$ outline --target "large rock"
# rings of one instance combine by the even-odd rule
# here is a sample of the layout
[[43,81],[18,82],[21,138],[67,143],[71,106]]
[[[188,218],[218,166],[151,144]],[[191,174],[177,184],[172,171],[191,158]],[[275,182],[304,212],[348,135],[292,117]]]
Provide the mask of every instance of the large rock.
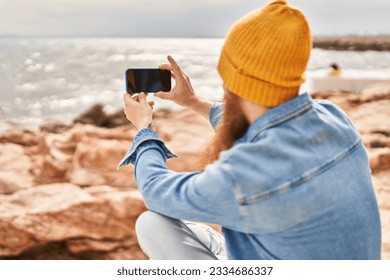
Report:
[[386,148],[382,148],[370,149],[369,152],[370,166],[372,170],[373,173],[380,172],[378,171],[389,169],[390,167],[390,148],[388,147],[384,147]]
[[335,104],[345,111],[349,111],[355,108],[356,104],[360,102],[360,99],[358,95],[354,93],[337,91],[333,90],[333,91],[320,92],[316,92],[311,95],[313,98],[318,99],[325,99]]
[[[390,170],[385,170],[375,174],[372,176],[376,194],[379,206],[381,210],[383,210],[390,211]],[[390,224],[390,219],[387,220],[383,221]]]
[[33,131],[25,129],[9,129],[1,134],[0,137],[0,143],[12,143],[24,146],[31,146],[38,145],[43,139],[45,135],[45,133],[41,132]]
[[389,224],[390,218],[390,210],[383,210],[381,211],[382,231],[382,259],[384,259],[389,260],[390,258],[390,222]]
[[91,125],[87,125],[75,124],[73,128],[63,135],[67,137],[67,141],[71,143],[77,143],[81,141],[83,137],[88,137],[102,139],[111,139],[132,141],[137,131],[131,126],[126,126],[115,128],[110,129],[98,127]]
[[62,133],[46,133],[42,140],[34,145],[25,148],[26,153],[30,156],[32,163],[31,171],[35,178],[36,184],[44,184],[66,182],[71,182],[83,186],[88,186],[100,184],[107,184],[116,187],[125,187],[134,186],[132,171],[130,167],[125,170],[117,171],[116,168],[118,163],[130,146],[135,133],[131,127],[122,127],[114,129],[109,129],[101,128],[90,125],[82,125],[78,124]]
[[108,252],[113,251],[119,248],[137,246],[138,244],[135,236],[132,236],[132,238],[129,238],[123,241],[121,240],[98,240],[85,238],[83,239],[78,238],[67,241],[67,245],[69,252],[76,254],[92,251],[104,252]]
[[135,187],[133,172],[133,167],[131,166],[117,170],[118,164],[125,154],[130,146],[129,141],[103,139],[88,137],[83,137],[77,145],[73,158],[72,168],[69,173],[70,182],[77,185],[86,186],[106,184],[114,187],[123,188]]
[[384,134],[390,133],[390,100],[378,100],[380,101],[365,103],[360,105],[352,109],[347,111],[348,114],[357,128],[361,133],[376,133],[378,132]]
[[125,115],[122,109],[112,114],[109,114],[104,111],[104,106],[101,104],[95,104],[90,108],[74,120],[75,123],[92,124],[97,126],[111,128],[124,125],[129,125],[129,123],[125,116]]
[[138,191],[121,192],[107,186],[95,187],[85,191],[76,185],[68,184],[50,184],[35,187],[30,189],[17,192],[12,195],[0,197],[0,256],[14,256],[34,247],[54,242],[70,240],[68,246],[72,252],[103,250],[108,248],[118,248],[122,242],[125,248],[136,243],[134,232],[134,226],[135,220],[141,212],[145,211],[145,207]]
[[0,144],[0,194],[11,194],[19,190],[29,188],[33,186],[34,177],[30,174],[31,162],[30,158],[25,154],[22,146],[14,144]]
[[390,82],[381,82],[383,83],[378,83],[372,84],[363,89],[360,98],[362,102],[369,102],[386,99],[390,99]]
[[390,147],[390,137],[387,136],[383,134],[375,132],[376,133],[362,134],[362,138],[367,148],[373,149]]
[[47,133],[36,145],[25,147],[25,151],[32,161],[31,172],[34,176],[36,184],[46,184],[66,181],[65,175],[67,171],[71,166],[72,159],[75,148],[75,143],[69,142],[66,136],[62,134],[53,134]]
[[382,232],[382,259],[390,259],[390,169],[386,169],[388,170],[381,171],[373,175],[373,181],[378,202],[380,211]]

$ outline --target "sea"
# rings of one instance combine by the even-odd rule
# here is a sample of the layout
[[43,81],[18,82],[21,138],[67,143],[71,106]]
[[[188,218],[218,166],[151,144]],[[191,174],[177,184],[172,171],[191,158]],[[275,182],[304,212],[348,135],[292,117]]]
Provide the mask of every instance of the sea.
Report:
[[[188,75],[197,94],[212,100],[219,100],[223,97],[222,83],[216,68],[223,39],[189,38],[67,38],[2,38],[0,40],[0,132],[16,126],[35,128],[46,122],[69,121],[96,103],[102,103],[107,113],[112,113],[123,107],[123,94],[125,90],[124,72],[127,68],[138,67],[154,68],[167,61],[167,55],[173,55],[183,70]],[[331,63],[337,63],[342,66],[343,76],[347,77],[378,78],[390,80],[390,52],[367,51],[363,52],[345,51],[336,51],[313,49],[306,73],[307,80],[300,90],[311,92],[311,79],[328,75]],[[177,106],[167,101],[157,100],[150,95],[151,100],[156,100],[156,109],[177,109]]]

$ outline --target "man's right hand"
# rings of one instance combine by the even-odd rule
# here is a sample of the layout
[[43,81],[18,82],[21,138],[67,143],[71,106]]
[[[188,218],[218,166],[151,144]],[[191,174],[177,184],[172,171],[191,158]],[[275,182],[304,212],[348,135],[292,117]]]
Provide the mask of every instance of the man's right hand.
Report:
[[170,92],[156,92],[154,95],[159,98],[166,100],[170,100],[181,106],[191,109],[200,114],[208,120],[209,111],[212,105],[212,102],[207,100],[202,99],[196,96],[188,77],[182,70],[174,59],[170,56],[168,56],[168,60],[170,64],[163,64],[158,67],[163,70],[168,70],[172,72],[172,77],[175,81],[175,85]]
[[188,77],[181,69],[175,60],[170,56],[168,56],[168,60],[171,64],[163,64],[158,67],[163,70],[168,70],[172,72],[172,77],[175,81],[175,85],[170,92],[159,92],[155,93],[155,96],[165,100],[170,100],[174,102],[179,105],[186,107],[190,107],[191,103],[195,102],[197,98]]

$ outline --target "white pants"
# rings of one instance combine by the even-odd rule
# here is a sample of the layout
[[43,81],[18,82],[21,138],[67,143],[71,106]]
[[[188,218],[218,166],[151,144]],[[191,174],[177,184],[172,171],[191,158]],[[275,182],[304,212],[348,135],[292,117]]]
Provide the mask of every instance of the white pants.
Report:
[[210,260],[225,259],[224,237],[207,225],[173,219],[151,211],[146,211],[139,216],[136,223],[136,234],[141,248],[150,259],[157,260]]

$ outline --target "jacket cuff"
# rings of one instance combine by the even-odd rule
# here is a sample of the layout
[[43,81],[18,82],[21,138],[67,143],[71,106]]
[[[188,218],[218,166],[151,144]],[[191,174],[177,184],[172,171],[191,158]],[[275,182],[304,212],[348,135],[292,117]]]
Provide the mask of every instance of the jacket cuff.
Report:
[[161,150],[166,159],[178,157],[172,153],[169,149],[167,149],[164,143],[158,135],[149,127],[139,131],[135,137],[133,144],[124,157],[118,165],[118,169],[129,164],[135,165],[136,160],[139,153],[139,150],[144,142],[148,141],[150,142],[154,142],[157,149]]

